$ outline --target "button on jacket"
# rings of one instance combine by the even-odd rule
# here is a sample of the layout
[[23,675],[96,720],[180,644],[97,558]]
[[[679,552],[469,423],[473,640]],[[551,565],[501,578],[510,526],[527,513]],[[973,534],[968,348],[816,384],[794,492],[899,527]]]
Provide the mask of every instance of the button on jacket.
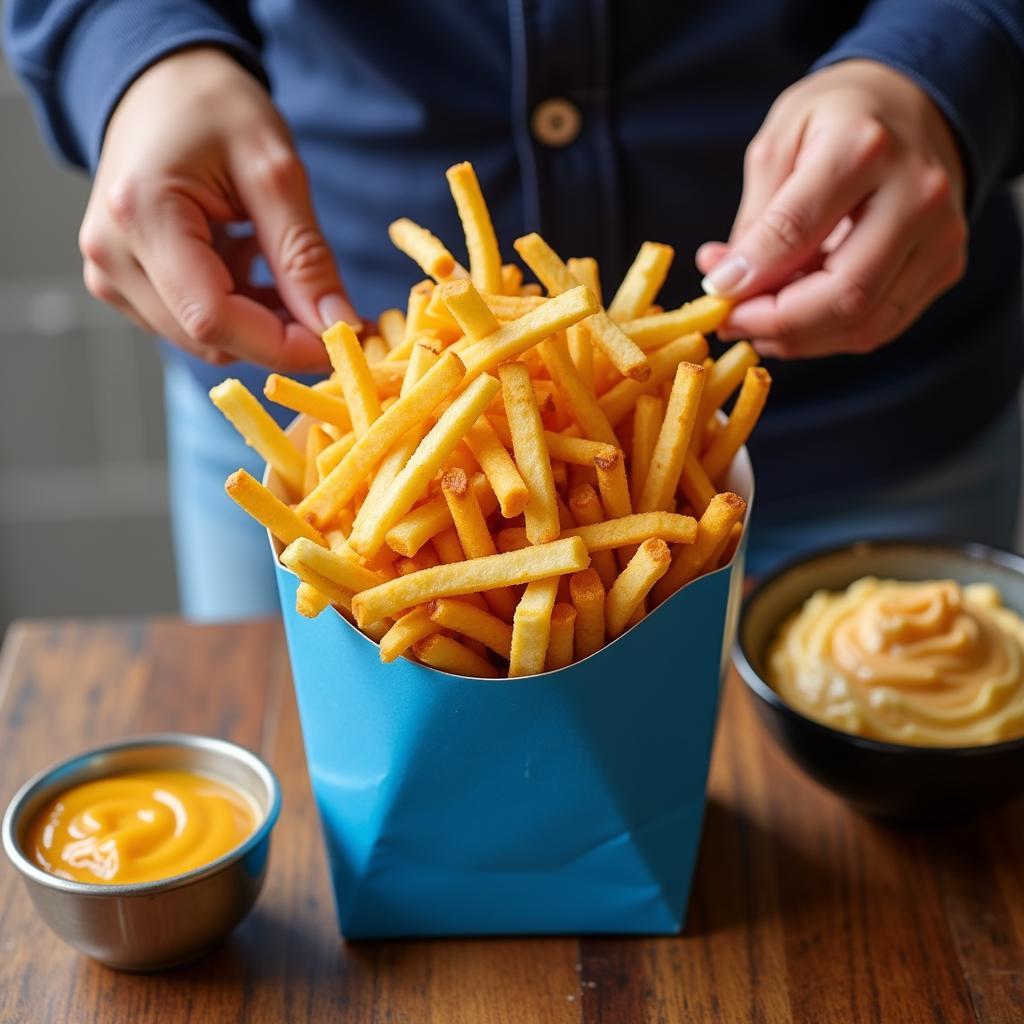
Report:
[[[880,60],[913,78],[942,108],[959,140],[969,176],[972,234],[967,277],[900,340],[872,355],[770,365],[776,386],[754,446],[761,501],[781,508],[803,496],[894,479],[939,460],[988,425],[1015,397],[1024,364],[1019,228],[1003,182],[1024,164],[1024,0],[692,0],[670,3],[546,0],[350,3],[301,0],[7,0],[7,50],[52,143],[70,162],[94,168],[110,112],[133,79],[161,56],[192,44],[220,45],[270,85],[309,169],[318,212],[356,306],[368,315],[400,302],[419,271],[385,241],[388,221],[405,214],[428,226],[457,249],[461,236],[443,173],[450,164],[469,158],[477,169],[508,259],[515,236],[537,229],[564,255],[595,255],[610,290],[645,238],[673,244],[679,253],[661,301],[674,305],[699,293],[692,255],[699,242],[726,237],[741,193],[743,152],[778,93],[810,71],[850,57]],[[211,383],[219,372],[190,360],[193,372]]]

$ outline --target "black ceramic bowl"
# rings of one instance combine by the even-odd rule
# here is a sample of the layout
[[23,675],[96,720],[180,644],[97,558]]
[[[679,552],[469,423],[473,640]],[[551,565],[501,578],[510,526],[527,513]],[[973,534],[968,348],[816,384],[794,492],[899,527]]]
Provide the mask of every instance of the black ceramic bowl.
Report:
[[1007,606],[1024,614],[1024,558],[979,544],[938,540],[869,541],[817,552],[790,563],[763,580],[745,600],[734,654],[736,665],[753,698],[759,717],[778,743],[807,774],[869,816],[906,823],[929,823],[962,819],[1002,804],[1024,792],[1024,738],[989,745],[966,747],[920,747],[863,739],[816,722],[787,705],[762,678],[763,657],[781,622],[818,589],[840,590],[864,575],[904,580],[953,579],[961,583],[990,582],[998,587]]

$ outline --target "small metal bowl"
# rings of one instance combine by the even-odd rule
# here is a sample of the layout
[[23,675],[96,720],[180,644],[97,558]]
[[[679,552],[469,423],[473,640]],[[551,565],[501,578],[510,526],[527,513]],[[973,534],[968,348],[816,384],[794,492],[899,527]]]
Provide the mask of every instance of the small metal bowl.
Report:
[[[111,967],[133,971],[154,971],[192,960],[217,945],[247,914],[260,892],[265,875],[271,832],[280,811],[280,788],[272,771],[258,756],[225,740],[181,734],[152,734],[101,746],[39,773],[17,792],[7,809],[1,826],[4,851],[22,875],[38,913],[58,936],[87,955]],[[84,883],[55,877],[35,865],[22,848],[24,836],[37,811],[53,797],[77,784],[125,772],[156,769],[202,771],[234,784],[252,797],[262,817],[254,833],[235,849],[208,864],[184,874],[156,881],[121,885]]]
[[846,733],[809,718],[787,704],[763,678],[764,655],[782,622],[818,589],[841,590],[865,575],[904,580],[952,579],[962,584],[989,582],[998,586],[1007,605],[1024,614],[1024,558],[976,543],[921,539],[860,542],[842,547],[815,552],[795,560],[761,581],[744,602],[734,655],[736,666],[753,698],[758,715],[777,742],[806,773],[868,816],[905,824],[930,824],[964,819],[1004,803],[1024,793],[1024,737],[987,745],[952,747],[917,746],[873,740]]

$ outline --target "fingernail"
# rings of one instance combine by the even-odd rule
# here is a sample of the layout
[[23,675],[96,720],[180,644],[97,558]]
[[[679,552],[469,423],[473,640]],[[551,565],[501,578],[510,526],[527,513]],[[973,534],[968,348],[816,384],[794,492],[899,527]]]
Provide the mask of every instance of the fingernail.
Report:
[[362,327],[362,322],[349,302],[340,294],[330,294],[320,299],[317,306],[318,314],[325,328],[331,326],[339,320],[346,321],[357,333]]
[[732,255],[727,257],[710,272],[701,282],[704,292],[709,295],[720,296],[727,296],[738,291],[750,274],[750,265],[746,258],[741,255]]

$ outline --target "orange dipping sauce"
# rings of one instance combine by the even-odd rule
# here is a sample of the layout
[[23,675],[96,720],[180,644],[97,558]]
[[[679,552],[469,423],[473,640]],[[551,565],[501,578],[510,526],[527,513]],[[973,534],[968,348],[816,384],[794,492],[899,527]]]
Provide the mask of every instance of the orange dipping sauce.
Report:
[[236,848],[255,831],[261,816],[253,800],[239,788],[211,776],[180,770],[131,772],[76,785],[44,805],[33,820],[25,838],[25,852],[40,868],[60,878],[89,883],[125,884],[160,880],[180,875],[207,864]]

